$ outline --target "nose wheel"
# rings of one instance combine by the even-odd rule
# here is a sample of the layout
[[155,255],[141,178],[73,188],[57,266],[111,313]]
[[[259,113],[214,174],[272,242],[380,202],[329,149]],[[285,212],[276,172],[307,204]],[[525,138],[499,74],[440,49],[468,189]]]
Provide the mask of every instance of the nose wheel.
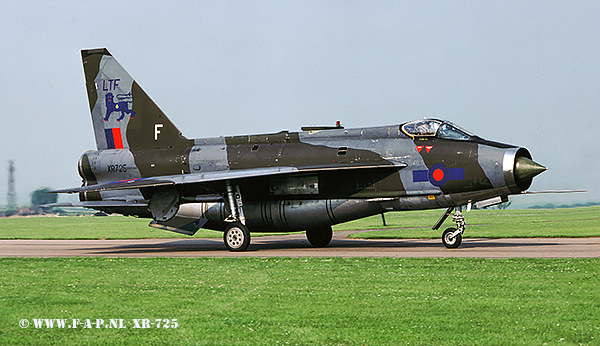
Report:
[[457,248],[461,245],[462,241],[462,234],[458,232],[456,228],[448,228],[443,232],[442,239],[443,245],[447,248]]
[[442,239],[443,245],[447,248],[452,249],[457,248],[461,245],[462,241],[462,235],[466,228],[466,223],[464,217],[462,213],[462,207],[449,207],[446,211],[433,227],[433,231],[439,229],[448,216],[452,215],[453,219],[457,226],[456,228],[452,227],[448,228],[444,231],[442,235]]

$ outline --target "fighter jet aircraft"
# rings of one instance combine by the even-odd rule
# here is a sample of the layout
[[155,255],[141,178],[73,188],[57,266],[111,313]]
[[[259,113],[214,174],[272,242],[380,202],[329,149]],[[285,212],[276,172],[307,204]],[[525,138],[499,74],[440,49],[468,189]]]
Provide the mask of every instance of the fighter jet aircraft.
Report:
[[451,214],[457,226],[446,229],[441,236],[446,248],[459,248],[466,225],[462,212],[463,206],[483,207],[506,202],[509,195],[522,193],[530,187],[533,177],[547,169],[534,161],[526,148],[485,140],[448,121],[437,119],[425,119],[388,126],[346,129],[341,126],[306,127],[300,132],[283,131],[276,133],[193,139],[186,138],[106,49],[82,50],[83,65],[97,149],[82,154],[77,167],[84,183],[81,187],[56,191],[64,193],[79,193],[80,202],[67,204],[108,212],[153,219],[149,226],[193,236],[201,228],[223,231],[225,246],[232,251],[245,251],[250,243],[250,232],[277,232],[306,231],[307,240],[316,247],[328,246],[332,237],[332,225],[391,211],[448,208],[433,228],[438,229]]

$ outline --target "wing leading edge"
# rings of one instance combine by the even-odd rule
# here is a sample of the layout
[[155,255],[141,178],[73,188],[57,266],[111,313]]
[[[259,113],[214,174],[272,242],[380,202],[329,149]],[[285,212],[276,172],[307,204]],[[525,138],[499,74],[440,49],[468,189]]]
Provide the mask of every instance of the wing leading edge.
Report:
[[407,167],[406,163],[393,162],[394,164],[364,164],[342,165],[336,164],[315,166],[299,167],[288,166],[284,167],[272,167],[203,173],[196,173],[176,175],[150,177],[90,185],[75,188],[56,190],[51,192],[58,193],[67,193],[94,192],[116,190],[163,187],[177,185],[198,184],[232,180],[252,178],[299,173],[323,172],[337,170],[394,169],[398,170]]

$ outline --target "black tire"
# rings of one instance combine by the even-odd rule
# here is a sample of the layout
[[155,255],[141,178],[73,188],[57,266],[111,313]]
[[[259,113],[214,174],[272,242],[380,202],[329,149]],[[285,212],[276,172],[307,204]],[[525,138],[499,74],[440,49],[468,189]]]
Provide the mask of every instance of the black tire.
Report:
[[456,228],[447,228],[443,233],[442,237],[442,241],[445,247],[451,249],[457,248],[461,245],[462,241],[462,236],[463,235],[459,234],[452,238],[450,235],[456,231]]
[[250,233],[247,227],[238,222],[229,224],[225,230],[223,239],[226,246],[230,251],[245,251],[249,247],[251,238]]
[[310,229],[306,230],[306,236],[309,242],[315,247],[325,247],[331,242],[332,236],[332,230],[331,226],[327,226],[322,228]]

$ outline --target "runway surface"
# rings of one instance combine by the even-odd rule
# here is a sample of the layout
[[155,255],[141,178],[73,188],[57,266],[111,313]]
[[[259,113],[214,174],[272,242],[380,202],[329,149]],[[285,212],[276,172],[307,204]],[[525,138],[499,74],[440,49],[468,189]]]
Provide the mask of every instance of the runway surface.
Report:
[[439,239],[366,240],[345,238],[348,234],[356,232],[341,231],[334,233],[334,238],[329,246],[324,248],[315,248],[310,245],[303,234],[280,236],[254,237],[248,250],[244,252],[231,252],[226,249],[221,239],[214,238],[164,239],[98,240],[0,240],[0,257],[64,257],[87,256],[112,257],[347,257],[429,257],[512,258],[521,257],[544,258],[585,258],[600,257],[600,238],[524,238],[502,239],[464,239],[460,249],[446,249]]

